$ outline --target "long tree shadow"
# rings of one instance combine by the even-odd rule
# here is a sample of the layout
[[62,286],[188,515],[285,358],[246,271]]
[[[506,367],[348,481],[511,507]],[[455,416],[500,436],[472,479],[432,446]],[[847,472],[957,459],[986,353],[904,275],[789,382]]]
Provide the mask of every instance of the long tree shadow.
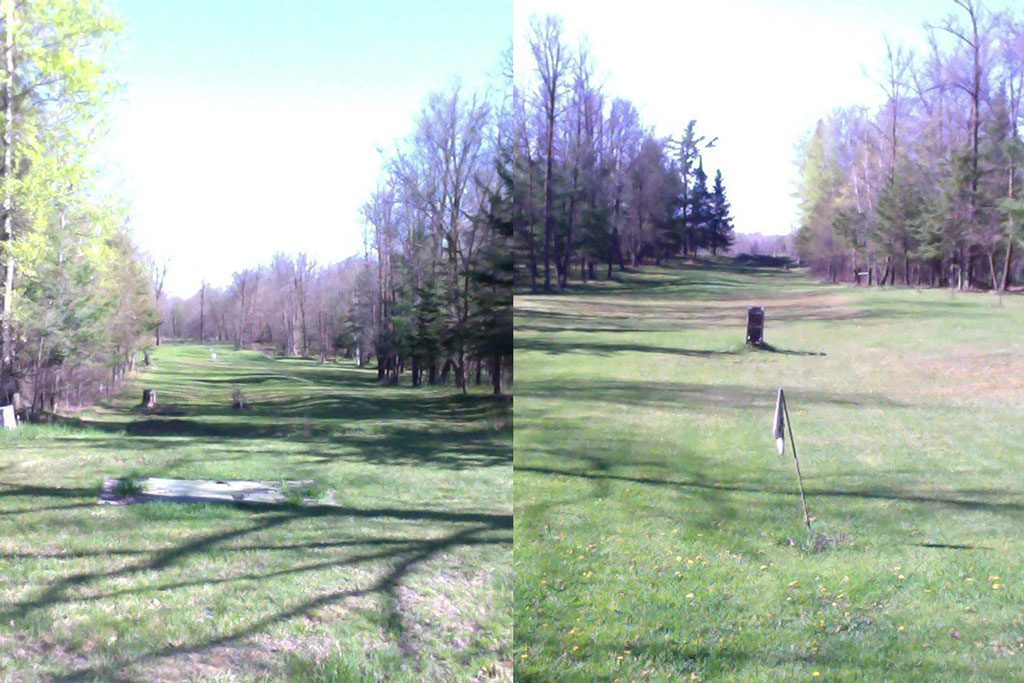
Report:
[[[228,441],[262,441],[266,448],[277,442],[304,445],[309,456],[320,462],[352,461],[390,465],[427,464],[453,469],[509,466],[512,454],[511,408],[507,402],[480,397],[427,397],[413,405],[385,399],[361,401],[347,398],[310,399],[282,410],[267,406],[245,413],[223,409],[220,413],[202,404],[191,406],[190,417],[144,417],[115,420],[84,420],[80,418],[64,418],[59,421],[66,427],[82,431],[82,436],[71,435],[66,439],[81,448],[85,437],[102,447],[104,441],[91,435],[97,432],[109,434],[115,439],[131,438],[139,448],[161,449],[181,446],[184,439],[196,439],[213,444]],[[388,429],[368,432],[352,427],[369,420],[394,422]],[[124,448],[124,441],[108,441],[107,445]],[[379,409],[381,414],[373,419],[373,412]]]
[[[148,660],[191,653],[230,643],[261,633],[273,624],[302,616],[320,607],[359,596],[378,594],[389,604],[386,622],[392,624],[392,636],[399,641],[404,630],[402,611],[396,606],[398,586],[416,567],[441,554],[476,545],[511,545],[512,516],[508,514],[377,507],[359,508],[348,506],[316,507],[246,504],[234,506],[255,514],[252,523],[195,536],[178,543],[153,550],[127,549],[62,553],[7,553],[4,559],[69,559],[98,556],[145,556],[140,560],[116,569],[79,572],[55,578],[36,595],[0,610],[0,618],[15,623],[33,611],[73,602],[115,599],[128,595],[268,579],[374,562],[391,562],[391,567],[369,586],[333,592],[300,603],[236,629],[205,640],[157,649],[71,672],[70,679],[113,678],[126,667]],[[299,563],[281,568],[118,589],[106,592],[84,591],[99,581],[122,580],[182,566],[192,557],[214,551],[253,552],[355,547],[383,548],[338,559]],[[285,527],[291,523],[314,518],[350,518],[437,522],[456,526],[442,537],[369,538],[286,544],[231,544],[252,535]],[[0,495],[66,498],[93,494],[90,489],[64,489],[3,483]]]
[[[406,651],[406,616],[399,602],[407,579],[436,557],[451,557],[462,549],[486,546],[511,549],[511,513],[433,508],[430,504],[390,507],[372,503],[366,506],[341,505],[317,507],[227,503],[241,512],[224,511],[210,516],[207,529],[154,549],[131,547],[66,549],[55,544],[0,553],[0,562],[46,561],[61,569],[48,574],[30,593],[0,606],[0,619],[17,624],[74,603],[114,601],[130,596],[219,586],[227,593],[239,582],[262,582],[291,576],[312,587],[318,574],[347,566],[362,584],[303,600],[239,626],[237,622],[181,644],[162,646],[162,639],[141,653],[96,655],[69,675],[75,680],[132,678],[128,668],[149,661],[204,651],[261,634],[274,624],[305,616],[322,607],[363,596],[380,596],[388,635]],[[61,419],[66,436],[59,432],[52,438],[70,448],[122,452],[145,448],[148,468],[164,471],[186,468],[196,459],[226,460],[250,457],[253,448],[271,452],[280,443],[281,453],[294,458],[289,467],[349,462],[402,467],[424,465],[455,470],[510,466],[512,458],[511,408],[508,402],[478,395],[463,396],[444,388],[379,387],[370,371],[318,366],[310,361],[269,361],[259,372],[246,374],[228,366],[161,373],[151,379],[163,402],[180,408],[180,414],[146,415],[113,401],[95,417]],[[0,482],[0,499],[24,499],[27,508],[1,511],[2,516],[94,507],[99,487],[62,487]],[[236,566],[215,574],[201,568],[198,575],[180,574],[226,553],[273,553],[274,561]],[[233,386],[243,387],[252,409],[239,413],[231,408],[230,393]],[[353,526],[353,520],[366,520],[355,526],[375,530],[340,539],[329,530]],[[320,535],[287,543],[296,532]],[[306,550],[334,556],[302,559]],[[411,532],[393,535],[386,529],[398,525]],[[199,445],[203,455],[192,455]]]
[[[861,489],[848,489],[808,486],[805,491],[809,498],[821,497],[858,498],[880,501],[889,501],[946,506],[965,510],[998,512],[1012,514],[1024,513],[1024,503],[982,499],[976,497],[925,495],[901,490],[878,487]],[[602,479],[677,489],[697,488],[724,492],[779,496],[794,496],[794,490],[752,486],[747,484],[634,476],[604,472],[590,472],[539,466],[517,465],[516,472],[572,477],[586,479]],[[1007,495],[1008,492],[992,489],[960,491],[966,496],[975,495]]]
[[[609,380],[590,380],[577,378],[570,383],[555,380],[531,381],[524,385],[521,392],[533,398],[574,401],[589,401],[619,405],[663,407],[683,410],[696,407],[741,410],[752,408],[769,409],[775,406],[777,386],[754,387],[745,385],[672,382]],[[912,408],[917,407],[882,395],[800,389],[793,389],[790,393],[793,403],[832,405],[846,407],[867,407]]]
[[455,532],[442,538],[425,540],[410,552],[383,553],[380,557],[393,557],[395,561],[387,572],[367,587],[335,591],[301,602],[226,633],[194,643],[168,646],[100,666],[86,667],[75,670],[64,678],[68,680],[87,680],[114,675],[129,666],[158,659],[196,653],[237,642],[264,632],[275,624],[307,615],[315,610],[353,598],[376,594],[386,598],[390,606],[386,620],[394,637],[399,640],[405,628],[401,612],[395,604],[398,587],[416,568],[442,553],[456,548],[482,544],[511,543],[511,538],[483,539],[477,536],[488,528],[476,527]]
[[603,356],[624,352],[649,353],[686,356],[692,357],[711,358],[722,356],[736,356],[741,352],[736,350],[706,350],[666,347],[637,343],[617,343],[585,342],[577,340],[569,340],[562,342],[552,338],[527,337],[516,341],[516,348],[520,350],[531,350],[554,354],[580,353]]

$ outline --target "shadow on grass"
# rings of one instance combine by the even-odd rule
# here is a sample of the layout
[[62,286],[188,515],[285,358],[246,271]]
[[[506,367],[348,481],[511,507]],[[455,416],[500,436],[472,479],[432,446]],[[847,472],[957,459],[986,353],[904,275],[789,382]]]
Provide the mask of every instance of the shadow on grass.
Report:
[[[613,380],[605,381],[576,378],[569,383],[551,380],[538,382],[532,381],[522,386],[522,392],[532,398],[562,401],[588,401],[613,404],[620,406],[644,406],[683,410],[698,408],[704,410],[709,408],[743,410],[755,408],[768,410],[774,408],[777,394],[777,386],[754,387],[732,384],[714,384],[670,382]],[[838,392],[793,389],[786,394],[793,405],[821,404],[849,407],[915,408],[910,404],[872,394],[856,394],[848,391]]]
[[806,356],[826,356],[826,352],[814,351],[807,351],[786,349],[777,347],[767,343],[760,344],[751,346],[752,350],[785,355]]
[[[108,433],[112,439],[68,437],[79,447],[93,443],[98,446],[125,448],[124,436],[132,437],[135,447],[153,449],[184,446],[183,440],[216,443],[219,450],[225,441],[263,440],[266,448],[273,448],[274,443],[302,446],[319,463],[347,461],[389,465],[432,465],[452,469],[484,468],[510,465],[512,457],[511,405],[506,401],[489,397],[444,396],[422,397],[415,400],[381,398],[315,397],[292,402],[253,404],[253,410],[242,413],[223,406],[198,403],[189,405],[190,418],[145,416],[135,419],[105,420],[59,419],[60,425],[87,433]],[[367,430],[352,427],[379,422],[385,426],[381,429]]]
[[[234,507],[253,513],[252,523],[186,539],[181,542],[153,550],[84,551],[69,553],[9,553],[1,556],[13,560],[86,557],[116,555],[146,555],[143,559],[115,570],[78,572],[55,579],[35,596],[0,609],[0,619],[14,623],[36,610],[73,602],[94,601],[134,594],[246,581],[257,581],[337,567],[353,566],[370,562],[388,562],[387,569],[367,586],[329,592],[253,620],[247,624],[195,642],[157,648],[90,667],[84,667],[62,676],[62,680],[114,680],[125,667],[156,659],[199,652],[238,641],[265,632],[271,625],[311,614],[314,610],[360,596],[380,595],[388,604],[385,622],[393,636],[401,642],[405,629],[402,612],[398,606],[398,588],[419,566],[440,555],[466,547],[485,545],[511,545],[512,515],[425,509],[330,507],[307,507],[245,504]],[[272,570],[143,586],[98,593],[88,590],[98,582],[160,572],[179,565],[192,556],[216,551],[247,552],[258,550],[297,550],[362,546],[383,549],[336,559],[302,563]],[[457,525],[440,537],[408,538],[371,538],[337,541],[272,545],[257,544],[227,545],[256,533],[281,528],[310,517],[384,519],[414,522],[425,521]],[[0,496],[21,496],[67,498],[95,495],[91,489],[64,489],[1,483]]]
[[[821,488],[808,487],[805,492],[810,500],[817,497],[858,498],[944,506],[973,511],[990,511],[1008,513],[1024,513],[1024,503],[997,501],[954,496],[923,495],[907,491],[878,487],[859,489]],[[596,479],[610,480],[651,486],[681,489],[704,489],[722,492],[780,496],[795,496],[795,490],[753,486],[734,483],[725,483],[702,480],[665,479],[600,472],[578,471],[548,467],[516,465],[516,472],[572,477],[591,480]],[[993,489],[978,489],[960,493],[980,495],[999,495],[1006,492]],[[925,547],[953,547],[940,544]]]
[[517,340],[516,345],[517,350],[531,350],[554,354],[577,353],[606,356],[616,353],[627,352],[666,354],[695,357],[711,358],[719,356],[734,356],[740,353],[735,350],[701,350],[658,346],[636,343],[608,343],[573,341],[560,342],[551,338],[530,337]]
[[[840,654],[809,647],[803,643],[791,643],[787,645],[743,648],[723,644],[718,646],[680,643],[669,640],[660,641],[645,635],[628,641],[592,643],[582,655],[597,662],[614,661],[624,650],[631,653],[630,659],[667,666],[677,672],[705,671],[709,678],[731,680],[761,679],[774,666],[788,674],[775,673],[776,678],[796,678],[793,667],[819,668],[827,675],[830,669],[838,672],[856,670],[856,680],[891,680],[898,673],[898,680],[922,680],[925,671],[938,669],[935,664],[923,669],[921,659],[912,657],[893,658],[882,652],[865,655],[853,660]],[[969,680],[978,676],[978,669],[972,665],[942,661],[943,680]],[[516,680],[533,683],[550,680],[555,672],[533,673],[529,664],[516,671]],[[565,644],[550,640],[532,639],[541,648],[558,649]],[[707,639],[715,639],[723,635],[713,628],[707,628]],[[680,673],[679,680],[685,680],[688,676]]]

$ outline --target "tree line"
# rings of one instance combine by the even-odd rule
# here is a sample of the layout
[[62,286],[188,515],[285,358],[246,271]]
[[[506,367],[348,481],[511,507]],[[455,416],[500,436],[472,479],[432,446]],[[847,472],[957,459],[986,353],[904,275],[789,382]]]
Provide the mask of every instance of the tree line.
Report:
[[90,143],[102,129],[105,104],[114,85],[104,69],[104,54],[119,27],[116,19],[97,3],[73,1],[55,3],[45,0],[2,0],[0,7],[3,45],[0,63],[0,197],[0,264],[2,268],[2,307],[0,311],[0,404],[14,402],[31,417],[62,406],[80,405],[102,392],[109,392],[135,364],[145,348],[156,323],[154,303],[144,259],[130,238],[124,206],[96,190],[95,172],[88,162]]
[[706,250],[714,254],[729,247],[733,240],[732,218],[720,169],[709,186],[701,154],[716,142],[697,133],[695,121],[690,121],[678,138],[659,137],[642,122],[638,110],[627,99],[607,97],[598,79],[595,62],[585,43],[571,49],[564,38],[565,28],[559,17],[534,17],[529,26],[529,55],[517,63],[512,130],[516,278],[534,291],[566,287],[571,274],[578,271],[580,280],[595,279],[597,267],[610,279],[616,270]]
[[[276,254],[269,263],[247,268],[233,274],[230,284],[220,288],[211,286],[204,281],[196,293],[188,297],[159,298],[159,323],[155,331],[156,344],[167,338],[232,343],[237,348],[251,348],[255,345],[273,347],[282,355],[318,358],[322,362],[338,353],[357,358],[360,349],[368,346],[366,335],[360,333],[365,323],[359,319],[358,290],[368,279],[365,264],[357,257],[322,266],[304,252],[295,256]],[[165,267],[154,267],[151,272],[154,292],[161,292]]]
[[[204,340],[232,341],[237,346],[270,345],[282,354],[316,357],[322,362],[338,355],[356,359],[360,364],[375,363],[380,382],[395,385],[405,376],[412,386],[450,384],[465,392],[471,384],[489,383],[495,395],[509,391],[512,368],[512,195],[511,144],[505,132],[508,106],[501,94],[472,95],[457,87],[430,95],[411,134],[386,157],[383,177],[362,210],[365,226],[363,255],[321,266],[306,254],[275,256],[270,264],[238,272],[229,286],[220,290],[204,285],[190,298],[161,301],[158,334]],[[159,298],[163,269],[155,269],[153,283]]]
[[974,0],[954,0],[955,9],[939,23],[926,27],[929,48],[920,56],[887,42],[884,66],[874,79],[884,93],[884,103],[876,108],[855,106],[837,110],[819,122],[800,149],[800,222],[795,239],[801,260],[826,278],[863,284],[937,286],[1005,290],[1020,279],[1023,266],[1019,246],[1024,211],[1017,171],[1024,162],[1021,97],[1024,90],[1024,23],[1011,12],[991,12]]

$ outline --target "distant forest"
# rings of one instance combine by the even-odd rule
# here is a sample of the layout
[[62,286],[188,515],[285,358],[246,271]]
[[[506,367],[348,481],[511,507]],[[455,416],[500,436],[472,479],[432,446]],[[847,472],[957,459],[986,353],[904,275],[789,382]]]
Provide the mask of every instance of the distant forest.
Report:
[[479,96],[456,87],[430,96],[411,134],[388,156],[379,186],[362,209],[366,227],[363,254],[337,263],[319,264],[308,254],[274,256],[272,263],[236,272],[230,285],[222,290],[204,285],[190,298],[163,300],[159,272],[153,284],[160,300],[160,332],[172,337],[233,342],[239,348],[268,344],[284,355],[329,359],[341,354],[364,364],[375,363],[380,381],[396,385],[403,376],[412,386],[450,384],[466,392],[471,385],[489,384],[494,394],[508,393],[512,376],[512,193],[510,142],[507,138],[508,92]]
[[698,134],[692,120],[677,139],[660,137],[642,123],[640,113],[628,100],[608,97],[597,79],[595,61],[584,44],[572,49],[565,41],[562,20],[549,16],[532,20],[528,31],[530,53],[517,62],[513,121],[516,280],[534,291],[565,287],[576,272],[583,282],[599,274],[612,279],[616,271],[704,250],[714,254],[731,246],[733,227],[723,178],[720,170],[710,182],[703,167],[702,152],[716,142]]
[[800,156],[800,226],[795,239],[801,260],[825,278],[862,284],[940,286],[1004,290],[1019,282],[1024,265],[1020,245],[1024,208],[1018,172],[1024,162],[1021,132],[1024,85],[1024,23],[1012,13],[992,13],[972,0],[956,0],[956,11],[928,28],[928,51],[919,55],[887,43],[884,66],[874,78],[885,94],[885,104],[875,109],[858,106],[837,110],[821,120],[802,146]]
[[121,29],[119,20],[98,2],[21,0],[4,6],[0,68],[0,200],[4,206],[0,219],[0,405],[15,402],[18,414],[31,419],[82,406],[113,392],[138,365],[150,362],[150,350],[169,337],[230,342],[241,348],[263,343],[283,353],[327,360],[341,354],[375,366],[382,383],[445,384],[467,391],[470,386],[486,383],[496,395],[510,392],[512,377],[512,224],[511,57],[507,58],[501,87],[477,95],[455,87],[429,97],[411,133],[389,153],[378,189],[364,207],[365,238],[361,256],[327,264],[310,255],[276,255],[270,263],[237,272],[228,288],[217,289],[204,284],[192,298],[170,298],[164,293],[165,266],[139,250],[131,238],[125,202],[97,191],[96,171],[88,162],[95,141],[103,135],[108,106],[118,86],[107,73],[107,51]]

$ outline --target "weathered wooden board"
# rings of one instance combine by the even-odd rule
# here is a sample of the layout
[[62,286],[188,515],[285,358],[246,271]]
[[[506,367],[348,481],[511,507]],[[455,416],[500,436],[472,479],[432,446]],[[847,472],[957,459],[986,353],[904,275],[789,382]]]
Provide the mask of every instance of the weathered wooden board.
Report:
[[[268,482],[237,480],[190,480],[159,478],[147,478],[139,481],[140,493],[124,498],[118,492],[120,479],[109,478],[104,480],[98,503],[118,505],[146,502],[205,503],[251,503],[268,504],[283,503],[289,499],[284,492],[281,482]],[[289,490],[301,490],[314,486],[314,481],[284,481],[283,486]]]

